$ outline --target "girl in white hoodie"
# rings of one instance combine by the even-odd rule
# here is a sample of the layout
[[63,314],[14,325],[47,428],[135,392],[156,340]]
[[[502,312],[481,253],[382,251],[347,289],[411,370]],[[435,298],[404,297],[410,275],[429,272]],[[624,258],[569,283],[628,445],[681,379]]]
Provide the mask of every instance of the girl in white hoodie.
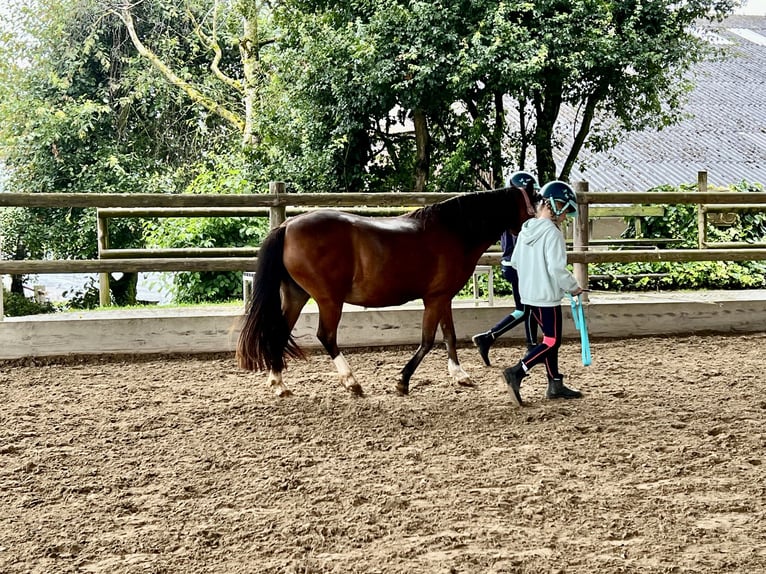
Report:
[[520,232],[510,263],[518,271],[521,302],[530,310],[532,319],[539,324],[543,334],[542,342],[529,350],[523,359],[513,367],[506,368],[503,372],[503,378],[515,403],[520,406],[522,402],[520,391],[521,381],[535,364],[544,363],[548,377],[547,399],[581,398],[582,392],[566,387],[563,383],[563,377],[558,369],[558,352],[562,338],[562,316],[561,299],[567,291],[576,296],[583,291],[572,274],[566,268],[566,246],[560,225],[567,215],[577,213],[576,195],[569,185],[560,181],[551,181],[539,191],[543,198],[538,207],[536,217],[525,222]]

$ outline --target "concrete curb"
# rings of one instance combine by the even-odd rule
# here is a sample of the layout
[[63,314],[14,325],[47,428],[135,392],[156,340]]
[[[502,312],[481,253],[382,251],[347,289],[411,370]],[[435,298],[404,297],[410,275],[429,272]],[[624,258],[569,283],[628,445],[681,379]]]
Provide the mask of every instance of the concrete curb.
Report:
[[[140,310],[48,315],[7,319],[0,323],[0,359],[71,355],[207,353],[230,352],[235,349],[242,308],[185,308]],[[627,338],[637,336],[707,333],[742,333],[766,331],[766,290],[633,294],[592,294],[585,311],[591,338]],[[415,303],[393,308],[369,309],[347,306],[340,324],[338,338],[341,348],[387,346],[418,345],[421,335],[422,305]],[[486,330],[514,308],[507,300],[496,300],[495,306],[455,300],[453,307],[453,315],[460,344],[469,344],[472,335]],[[308,349],[320,347],[315,335],[318,322],[317,309],[307,306],[294,330],[299,344]],[[563,301],[564,308],[565,338],[578,338],[567,301]],[[504,340],[523,342],[523,331],[518,328],[504,336]]]

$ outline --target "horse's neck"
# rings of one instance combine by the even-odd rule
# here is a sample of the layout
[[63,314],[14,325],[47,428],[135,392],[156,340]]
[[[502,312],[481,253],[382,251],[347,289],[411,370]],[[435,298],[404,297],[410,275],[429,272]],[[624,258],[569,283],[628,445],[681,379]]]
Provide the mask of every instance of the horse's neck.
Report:
[[491,245],[499,241],[502,234],[514,222],[512,211],[519,208],[507,190],[499,190],[507,193],[490,192],[453,198],[444,202],[423,208],[404,217],[416,218],[424,230],[435,229],[445,230],[449,234],[459,238],[466,252],[474,252],[483,253]]
[[499,238],[499,234],[498,237],[493,240],[489,239],[478,241],[475,246],[469,246],[467,250],[468,250],[469,254],[477,260],[486,252],[489,247],[496,243]]

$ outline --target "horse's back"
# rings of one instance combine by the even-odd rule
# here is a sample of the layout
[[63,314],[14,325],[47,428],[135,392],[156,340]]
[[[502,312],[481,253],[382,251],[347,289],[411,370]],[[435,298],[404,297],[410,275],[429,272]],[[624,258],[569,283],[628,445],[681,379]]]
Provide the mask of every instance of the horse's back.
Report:
[[432,226],[425,228],[421,220],[409,217],[367,217],[331,210],[318,210],[288,220],[285,239],[284,260],[287,271],[299,285],[318,301],[324,298],[372,307],[395,305],[427,296],[440,286],[448,292],[459,289],[465,281],[462,277],[471,266],[466,266],[461,259],[464,250],[455,237],[447,230]]
[[387,217],[383,218],[367,217],[331,210],[318,210],[293,218],[286,223],[285,251],[285,261],[288,266],[300,264],[307,259],[316,266],[327,260],[334,260],[335,264],[342,267],[344,262],[352,262],[360,256],[366,257],[373,255],[384,256],[387,252],[397,249],[400,244],[415,245],[422,234],[422,227],[415,222],[400,217]]

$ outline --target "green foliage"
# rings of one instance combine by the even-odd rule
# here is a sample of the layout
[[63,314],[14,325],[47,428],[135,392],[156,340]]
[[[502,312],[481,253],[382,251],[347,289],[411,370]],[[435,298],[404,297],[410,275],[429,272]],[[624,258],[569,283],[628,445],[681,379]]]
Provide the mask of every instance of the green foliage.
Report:
[[[476,56],[466,45],[491,3],[481,4],[480,8],[466,10],[464,5],[389,1],[372,5],[301,3],[302,13],[290,9],[278,13],[285,35],[282,41],[282,54],[276,61],[284,89],[289,90],[295,113],[287,128],[300,134],[301,146],[293,148],[291,154],[301,166],[308,150],[310,165],[325,169],[317,174],[320,182],[329,182],[329,189],[412,190],[414,165],[414,138],[408,125],[416,108],[425,112],[430,127],[428,144],[433,176],[429,188],[444,191],[474,188],[477,170],[487,161],[486,123],[464,117],[451,109],[481,78],[475,65],[467,62]],[[312,189],[311,182],[300,177],[298,187]],[[477,136],[466,141],[473,130]]]
[[[759,261],[728,262],[714,261],[698,262],[663,262],[594,264],[589,266],[591,276],[606,275],[606,279],[591,279],[591,287],[595,289],[618,290],[685,289],[723,289],[760,288],[766,285],[766,265]],[[675,238],[683,240],[679,248],[696,248],[698,244],[697,205],[666,205],[664,216],[641,217],[643,234],[647,238]],[[739,212],[734,225],[723,227],[708,225],[708,242],[722,241],[729,242],[766,242],[766,215],[762,212]],[[729,187],[731,192],[744,193],[752,191],[763,191],[763,185],[741,182]],[[697,187],[691,184],[677,186],[660,186],[649,191],[662,191],[695,192]],[[635,237],[635,227],[633,219],[627,219],[628,227],[624,236]]]
[[[239,145],[221,120],[195,107],[134,51],[121,21],[98,0],[41,0],[23,1],[15,1],[13,27],[0,37],[0,162],[7,172],[6,191],[33,193],[47,192],[108,193],[176,192],[186,186],[194,172],[187,167],[188,160],[224,152]],[[95,209],[20,209],[4,209],[0,217],[0,257],[81,259],[97,257]],[[232,97],[210,77],[208,57],[176,3],[154,0],[136,6],[140,32],[151,36],[152,48],[178,69],[184,78],[198,78],[223,102]],[[112,248],[144,247],[143,228],[138,219],[111,219],[108,244]],[[229,71],[238,51],[236,43],[224,43],[220,67]],[[189,14],[198,9],[206,11],[206,2],[187,2]],[[131,292],[112,292],[117,299]],[[229,21],[221,29],[230,34]]]
[[[644,238],[677,238],[683,241],[680,247],[693,248],[697,246],[697,205],[690,204],[688,205],[677,205],[665,206],[665,213],[661,216],[653,216],[641,218]],[[667,184],[648,191],[663,192],[677,191],[688,192],[696,192],[696,186],[689,184],[684,184],[676,188]],[[635,219],[628,219],[628,228],[624,237],[635,237]]]
[[52,304],[48,302],[44,303],[39,303],[31,299],[18,294],[3,290],[3,309],[5,317],[13,317],[31,315],[52,313],[57,311],[56,307]]
[[[275,10],[276,23],[283,33],[270,58],[283,100],[289,102],[290,112],[281,114],[281,133],[274,133],[273,143],[289,159],[315,170],[313,180],[296,173],[299,190],[317,180],[331,189],[410,190],[415,169],[413,119],[416,110],[425,113],[427,124],[428,190],[455,191],[496,185],[504,168],[525,167],[534,149],[539,179],[567,178],[583,146],[604,150],[617,143],[619,132],[667,126],[679,120],[684,99],[690,88],[686,73],[692,64],[712,54],[708,46],[689,30],[692,24],[721,17],[732,10],[733,1],[621,3],[586,0],[565,3],[499,3],[486,0],[469,3],[389,0],[373,3],[296,0],[280,3]],[[561,116],[567,108],[578,111],[562,121]],[[566,157],[562,165],[555,166],[554,155]]]
[[64,292],[63,294],[66,299],[64,306],[64,310],[79,310],[94,309],[100,306],[100,298],[99,285],[96,279],[90,278],[81,289]]
[[[201,248],[258,246],[268,232],[268,218],[200,217],[196,218],[163,218],[147,221],[143,230],[148,247],[159,248]],[[227,301],[242,296],[241,272],[224,273],[174,273],[170,290],[176,302],[190,303]],[[197,167],[198,175],[187,189],[187,193],[212,195],[250,193],[254,188],[247,178],[247,167],[241,163],[239,156],[220,158]]]
[[225,302],[242,297],[242,272],[223,273],[219,272],[188,272],[175,274],[172,289],[175,301],[185,303]]
[[[512,287],[509,281],[504,278],[502,274],[502,270],[500,266],[493,266],[493,290],[495,297],[512,297]],[[471,278],[455,297],[460,298],[474,298],[473,282],[473,278]],[[480,274],[477,279],[477,282],[480,294],[486,294],[488,291],[488,277],[484,274]]]
[[[606,279],[596,279],[592,277],[590,283],[591,288],[599,290],[626,291],[669,290],[684,289],[688,290],[701,289],[735,289],[762,288],[766,283],[766,266],[761,262],[737,262],[705,261],[703,262],[670,262],[591,265],[590,271],[592,275],[607,275]],[[640,276],[648,274],[660,276]]]

